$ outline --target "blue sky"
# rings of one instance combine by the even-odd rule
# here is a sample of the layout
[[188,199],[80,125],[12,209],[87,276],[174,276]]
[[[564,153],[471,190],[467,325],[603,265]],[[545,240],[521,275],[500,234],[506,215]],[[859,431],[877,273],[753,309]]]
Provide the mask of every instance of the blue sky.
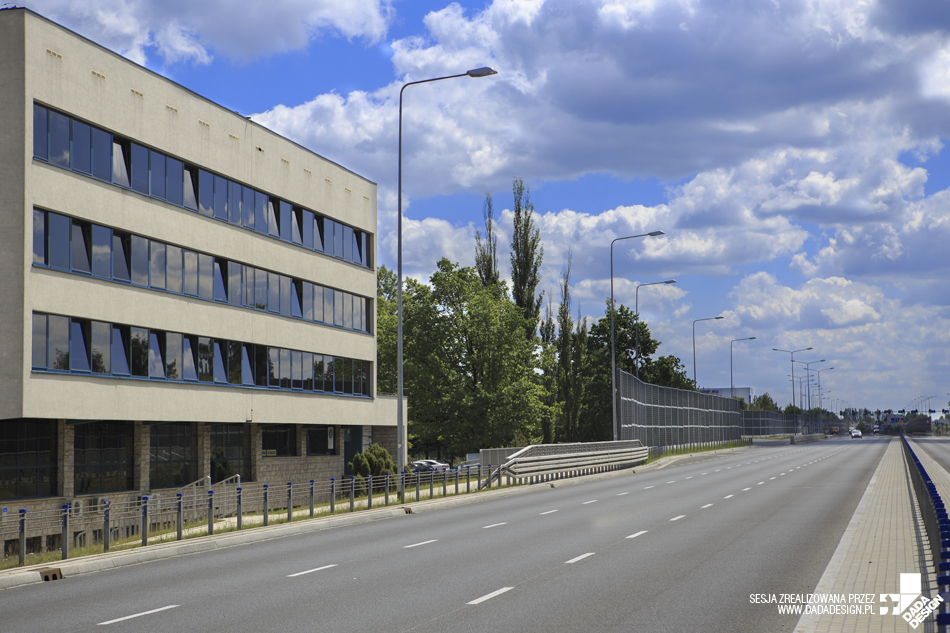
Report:
[[950,6],[897,0],[790,0],[780,3],[726,3],[708,0],[501,0],[467,3],[367,0],[273,0],[265,4],[236,0],[104,0],[93,7],[63,0],[40,0],[27,6],[379,183],[380,263],[394,263],[396,113],[401,83],[491,65],[500,72],[495,78],[450,80],[406,91],[405,146],[406,273],[425,279],[440,255],[471,265],[475,230],[481,228],[484,193],[492,191],[506,243],[513,176],[523,177],[531,192],[545,251],[542,287],[549,295],[571,249],[575,299],[585,316],[599,317],[609,290],[609,242],[616,237],[662,229],[665,237],[627,242],[615,254],[617,296],[632,305],[636,284],[674,277],[679,283],[640,291],[641,311],[662,343],[660,353],[679,356],[692,374],[692,319],[724,314],[724,320],[697,324],[697,373],[701,386],[728,386],[730,340],[756,335],[757,341],[736,344],[736,383],[789,402],[788,357],[770,350],[815,347],[803,360],[828,359],[821,383],[837,401],[874,408],[904,408],[921,395],[946,408],[950,390],[950,239],[950,44]]

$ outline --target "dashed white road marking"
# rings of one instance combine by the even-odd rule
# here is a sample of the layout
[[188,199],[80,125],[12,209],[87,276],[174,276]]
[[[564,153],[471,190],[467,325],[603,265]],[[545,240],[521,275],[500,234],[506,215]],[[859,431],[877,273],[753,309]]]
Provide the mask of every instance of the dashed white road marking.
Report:
[[724,497],[724,499],[728,499],[733,497],[735,495],[731,494],[729,495]]
[[671,522],[679,520],[685,517],[687,515],[679,515],[679,516],[672,518],[669,521]]
[[564,564],[572,564],[591,556],[595,554],[592,552],[589,553],[586,553],[574,558],[564,562],[566,563]]
[[99,623],[97,625],[107,625],[155,613],[175,608],[176,608],[180,605],[169,605],[164,607],[159,608],[139,613],[119,618]]
[[710,503],[700,507],[703,509],[713,506],[713,505],[714,504]]
[[747,488],[744,488],[743,491],[747,491],[751,490],[751,487]]
[[336,567],[336,564],[330,564],[324,566],[292,574],[291,574],[286,577],[291,578],[296,577],[331,568]]
[[431,539],[433,540],[429,540],[422,542],[410,545],[404,546],[404,548],[412,548],[423,545],[435,542],[438,540],[436,539]]
[[629,494],[629,492],[623,492],[621,493],[617,493],[616,497],[617,496],[623,496]]
[[652,485],[650,486],[648,486],[644,488],[644,490],[654,488],[654,486]]
[[558,510],[556,509],[554,510],[552,510],[540,513],[540,515],[545,515],[557,512]]
[[667,484],[671,484],[676,482],[676,480],[674,480],[666,482]]
[[598,500],[594,499],[596,500],[590,500],[582,503],[582,505],[585,505],[597,502]]
[[500,526],[507,525],[507,522],[500,522],[502,523],[498,523],[485,526],[484,525],[482,529],[487,529]]
[[633,534],[626,537],[624,538],[631,539],[632,539],[647,533],[647,530],[642,530],[638,532]]
[[757,486],[758,485],[762,485],[766,482],[763,481],[762,482],[758,482]]
[[467,603],[471,605],[476,605],[480,603],[488,600],[504,593],[514,588],[512,587],[504,587],[502,588],[471,601]]

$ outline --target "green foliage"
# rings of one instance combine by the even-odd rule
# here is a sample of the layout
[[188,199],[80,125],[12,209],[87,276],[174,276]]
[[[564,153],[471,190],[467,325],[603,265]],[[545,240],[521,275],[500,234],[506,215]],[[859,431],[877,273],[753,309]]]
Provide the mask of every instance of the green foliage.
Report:
[[483,215],[485,223],[485,239],[483,243],[481,233],[477,231],[476,236],[475,256],[476,268],[483,287],[488,287],[494,284],[498,284],[500,280],[497,257],[497,231],[494,216],[492,194],[486,191],[486,197],[483,209]]
[[364,452],[355,454],[353,460],[347,464],[348,469],[357,477],[366,477],[370,475],[376,477],[387,473],[396,473],[397,469],[391,457],[386,449],[373,442]]
[[377,272],[377,322],[376,326],[377,336],[377,393],[397,393],[397,365],[396,361],[397,351],[397,320],[396,315],[398,282],[395,272],[388,269],[385,265],[381,265]]
[[752,410],[770,411],[778,413],[780,410],[777,404],[766,391],[762,394],[753,398],[750,408]]
[[543,294],[536,296],[536,289],[540,281],[540,268],[543,257],[543,247],[540,243],[540,231],[534,226],[533,217],[534,206],[530,201],[530,192],[526,190],[521,177],[516,177],[513,182],[514,203],[513,208],[513,228],[510,257],[512,273],[512,300],[523,312],[525,333],[529,339],[533,339],[538,327]]

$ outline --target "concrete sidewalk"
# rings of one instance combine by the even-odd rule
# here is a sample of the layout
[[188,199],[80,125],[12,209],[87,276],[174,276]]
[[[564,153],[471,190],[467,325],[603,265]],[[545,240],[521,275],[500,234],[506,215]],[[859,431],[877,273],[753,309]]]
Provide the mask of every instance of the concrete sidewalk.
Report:
[[[848,596],[845,606],[856,606],[866,612],[841,614],[803,614],[795,629],[795,633],[866,632],[905,632],[913,630],[903,618],[893,614],[881,615],[881,607],[897,606],[893,603],[881,600],[881,594],[895,594],[901,591],[901,573],[922,573],[918,533],[923,531],[922,523],[918,526],[918,511],[912,497],[912,489],[899,438],[894,437],[890,442],[832,558],[814,591],[815,594]],[[872,594],[873,602],[863,604],[849,597],[853,594]],[[926,573],[923,578],[925,592],[929,581]]]

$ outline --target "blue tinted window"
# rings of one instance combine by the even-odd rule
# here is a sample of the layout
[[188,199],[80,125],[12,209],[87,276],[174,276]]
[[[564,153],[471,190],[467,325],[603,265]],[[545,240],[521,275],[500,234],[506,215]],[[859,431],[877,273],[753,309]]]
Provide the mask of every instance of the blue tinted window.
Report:
[[352,262],[353,260],[353,229],[350,227],[343,227],[343,244],[344,252],[343,257],[345,261]]
[[148,330],[144,328],[130,328],[131,367],[133,376],[140,377],[148,377],[149,373],[149,349]]
[[269,272],[267,273],[268,281],[268,300],[267,309],[272,312],[280,312],[280,277],[277,273]]
[[92,345],[92,369],[93,373],[107,374],[111,373],[111,324],[97,321],[92,321],[91,325]]
[[32,368],[47,369],[47,318],[45,314],[40,314],[34,313],[32,320]]
[[353,312],[352,308],[353,296],[347,293],[342,293],[343,305],[343,326],[349,329],[353,329]]
[[199,274],[199,297],[210,300],[214,299],[214,260],[210,255],[198,254]]
[[58,166],[68,168],[70,167],[70,119],[63,115],[53,111],[49,111],[49,162]]
[[112,150],[113,144],[112,135],[104,131],[97,128],[92,128],[92,174],[94,177],[107,182],[112,182]]
[[298,318],[303,316],[301,296],[302,296],[302,282],[295,280],[291,280],[291,316]]
[[91,129],[89,125],[72,119],[72,134],[71,165],[72,169],[87,174],[91,174]]
[[313,359],[314,385],[314,391],[324,391],[324,357],[318,354],[314,354]]
[[313,320],[317,322],[324,322],[324,297],[323,295],[324,291],[323,287],[315,284],[313,287]]
[[219,259],[214,259],[214,299],[217,301],[228,302],[227,289],[227,274],[226,261]]
[[107,279],[112,279],[112,231],[108,228],[97,225],[92,225],[92,272],[95,276]]
[[171,292],[182,294],[183,288],[183,270],[182,266],[183,262],[182,252],[181,248],[168,245],[166,248],[166,289]]
[[334,357],[334,391],[338,393],[342,393],[344,389],[344,384],[346,369],[345,364],[345,359],[338,357]]
[[260,192],[255,192],[254,212],[255,218],[255,228],[257,232],[264,234],[268,234],[268,196]]
[[152,196],[162,199],[166,198],[166,156],[151,149],[150,154],[150,179],[151,187],[150,192]]
[[280,351],[280,387],[284,389],[289,389],[291,386],[291,373],[290,350],[281,348]]
[[228,383],[238,385],[242,384],[242,371],[243,367],[242,358],[242,343],[228,340],[227,345],[227,355]]
[[199,209],[200,213],[210,216],[214,215],[214,175],[204,170],[199,170],[199,180],[198,193]]
[[69,218],[53,213],[47,213],[47,223],[49,239],[47,257],[49,266],[65,270],[70,269],[70,222]]
[[302,282],[302,318],[308,321],[313,321],[313,285],[308,282]]
[[46,108],[34,103],[33,114],[33,137],[34,157],[47,160],[49,156],[48,145],[48,112]]
[[323,235],[324,241],[324,253],[330,256],[335,256],[335,251],[334,230],[336,223],[330,219],[324,218],[323,221],[323,227],[324,231]]
[[113,232],[112,244],[113,274],[113,279],[127,281],[131,281],[131,240],[129,235]]
[[314,244],[313,248],[318,251],[324,251],[324,222],[323,218],[314,216]]
[[349,394],[353,394],[353,361],[350,359],[343,359],[344,374],[343,379],[343,392]]
[[112,182],[120,186],[131,187],[130,175],[131,167],[131,145],[126,141],[113,140],[112,165]]
[[287,316],[292,316],[291,305],[292,304],[291,279],[286,276],[280,276],[280,314]]
[[273,199],[269,198],[267,200],[267,212],[268,220],[267,224],[268,228],[268,234],[275,237],[280,237],[280,228],[277,209],[275,208],[275,204],[280,204]]
[[304,210],[302,215],[303,247],[313,250],[314,245],[313,235],[314,225],[314,218],[312,212]]
[[164,337],[163,333],[151,331],[149,338],[148,358],[149,370],[149,377],[162,379],[166,378],[164,356]]
[[297,351],[292,351],[290,355],[291,357],[291,388],[295,390],[301,390],[303,385],[302,353]]
[[254,367],[253,358],[254,360],[253,345],[245,343],[241,346],[242,350],[241,361],[241,370],[242,384],[246,386],[254,386],[255,384]]
[[228,181],[223,177],[214,175],[214,215],[217,219],[228,221]]
[[152,240],[150,246],[151,287],[155,288],[164,289],[166,285],[165,283],[166,275],[166,249],[165,244]]
[[334,291],[334,309],[333,313],[334,317],[333,321],[334,325],[340,326],[344,326],[344,316],[343,295],[342,291]]
[[256,345],[254,349],[255,381],[256,386],[263,387],[267,387],[269,378],[269,365],[270,365],[267,347],[262,345]]
[[213,376],[214,353],[211,339],[206,337],[198,337],[198,374],[200,382],[213,382]]
[[148,240],[142,237],[133,235],[131,239],[132,255],[131,259],[132,263],[132,283],[136,285],[145,286],[149,286],[149,253]]
[[255,308],[262,310],[268,310],[268,272],[258,269],[255,271]]
[[183,204],[184,188],[184,166],[182,162],[167,156],[166,161],[167,178],[166,176],[166,200],[171,203],[181,206]]
[[183,293],[192,296],[198,296],[199,290],[198,254],[192,251],[185,250],[183,254]]
[[130,375],[129,352],[129,331],[127,327],[114,326],[112,329],[112,368],[113,374],[122,375]]
[[270,347],[267,348],[268,354],[268,385],[273,388],[276,388],[280,386],[280,380],[279,376],[280,368],[280,348]]
[[240,225],[242,221],[241,202],[242,204],[242,186],[232,181],[228,181],[228,198],[229,220],[230,224]]
[[244,293],[243,304],[244,306],[253,308],[255,303],[255,268],[248,266],[243,266],[243,279]]
[[324,288],[323,291],[324,300],[323,321],[327,323],[333,323],[334,307],[334,291],[329,288]]
[[166,378],[170,380],[182,380],[182,335],[177,333],[166,333],[165,338],[165,360]]
[[33,264],[46,265],[46,213],[42,211],[34,209],[33,214]]
[[313,354],[309,353],[302,353],[302,388],[306,391],[313,391]]
[[69,318],[60,316],[50,315],[48,317],[48,366],[50,370],[69,371],[70,367],[69,350]]
[[281,240],[289,242],[292,241],[292,214],[292,206],[288,203],[284,201],[280,201],[279,210],[279,231]]
[[149,150],[141,146],[135,144],[131,144],[131,188],[136,191],[148,195],[149,193]]
[[299,245],[303,243],[303,211],[298,208],[293,208],[290,216],[292,223],[292,242]]
[[198,210],[197,194],[198,188],[198,177],[197,170],[193,167],[185,167],[183,173],[183,205],[187,208],[193,210]]
[[234,262],[228,262],[228,299],[230,304],[237,305],[242,305],[243,296],[242,287],[242,265]]
[[352,259],[353,263],[359,264],[363,264],[362,255],[362,244],[361,239],[362,233],[359,231],[353,231],[353,235],[352,244],[353,242],[352,251],[353,254]]
[[73,220],[72,225],[72,269],[78,272],[91,273],[91,247],[92,243],[91,226],[84,222]]
[[197,358],[197,339],[186,335],[183,339],[183,369],[182,376],[184,380],[191,381],[198,381],[197,367],[198,365]]
[[244,227],[255,228],[255,223],[256,215],[255,211],[256,199],[255,191],[248,187],[243,187],[242,192],[242,204],[241,204],[243,219],[242,219]]
[[91,371],[89,345],[90,345],[89,324],[87,321],[76,319],[71,320],[70,337],[70,368],[74,371],[88,372]]
[[344,243],[344,226],[334,222],[334,256],[338,258],[345,258]]

